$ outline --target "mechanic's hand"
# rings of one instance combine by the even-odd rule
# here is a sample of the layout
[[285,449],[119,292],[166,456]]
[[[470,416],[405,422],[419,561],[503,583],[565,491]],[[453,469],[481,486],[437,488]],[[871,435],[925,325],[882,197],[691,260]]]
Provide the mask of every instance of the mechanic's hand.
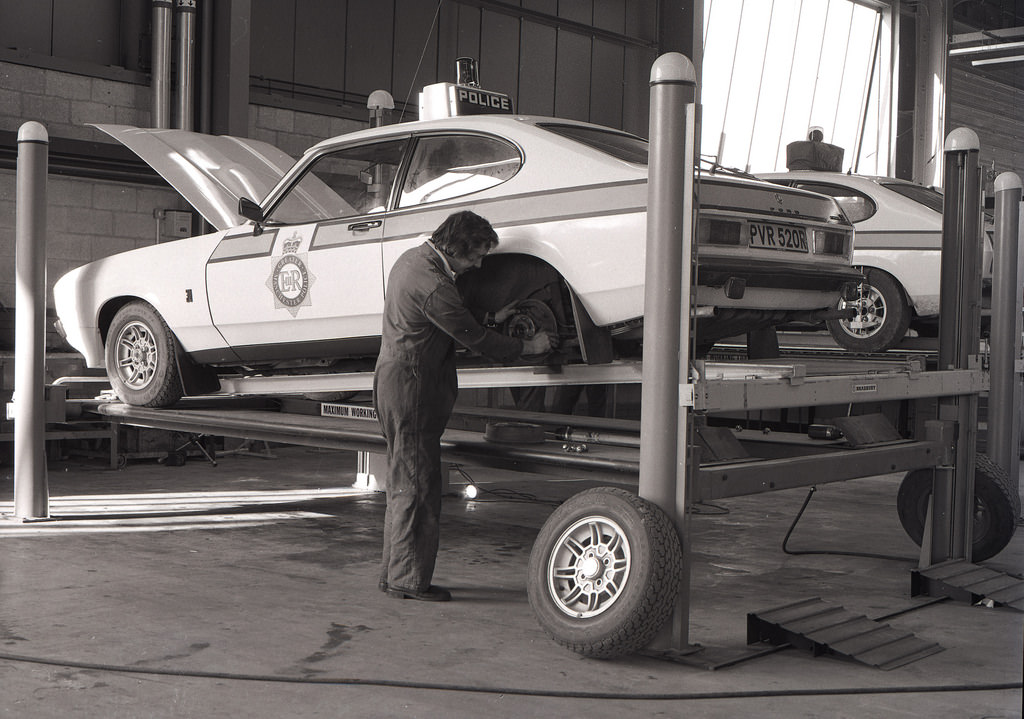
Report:
[[493,317],[495,324],[501,324],[514,314],[516,306],[520,303],[516,300],[494,313]]
[[522,354],[525,356],[546,354],[552,347],[552,339],[548,332],[540,330],[531,338],[522,340],[523,346]]

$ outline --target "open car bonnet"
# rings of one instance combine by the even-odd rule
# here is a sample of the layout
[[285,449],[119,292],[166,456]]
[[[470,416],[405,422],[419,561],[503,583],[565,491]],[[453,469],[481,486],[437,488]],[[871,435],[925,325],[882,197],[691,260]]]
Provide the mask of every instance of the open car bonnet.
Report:
[[211,135],[175,129],[149,129],[123,125],[96,124],[92,125],[122,143],[148,164],[171,185],[216,229],[223,230],[246,222],[238,213],[238,199],[243,196],[258,201],[265,197],[295,161],[292,157],[270,144],[252,139]]

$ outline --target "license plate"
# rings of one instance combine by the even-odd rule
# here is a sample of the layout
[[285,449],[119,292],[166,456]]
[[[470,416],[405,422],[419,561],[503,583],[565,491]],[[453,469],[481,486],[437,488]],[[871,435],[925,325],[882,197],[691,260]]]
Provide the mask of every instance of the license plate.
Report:
[[808,252],[807,236],[806,229],[802,227],[767,223],[751,222],[749,226],[749,246],[754,247],[787,251]]

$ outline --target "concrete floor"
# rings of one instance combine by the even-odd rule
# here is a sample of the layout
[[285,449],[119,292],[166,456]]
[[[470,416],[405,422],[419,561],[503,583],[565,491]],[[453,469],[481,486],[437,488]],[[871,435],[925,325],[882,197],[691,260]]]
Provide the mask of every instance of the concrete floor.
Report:
[[[1023,613],[943,602],[888,621],[944,648],[942,652],[892,671],[790,649],[715,670],[637,655],[615,660],[592,660],[567,652],[545,636],[533,616],[526,598],[525,571],[533,539],[555,503],[589,486],[588,482],[543,480],[488,470],[467,470],[485,489],[519,491],[513,498],[485,493],[486,502],[447,497],[436,582],[452,589],[455,600],[444,605],[386,599],[376,588],[383,497],[351,489],[355,458],[343,452],[277,446],[274,459],[224,455],[216,468],[196,458],[179,468],[140,460],[117,472],[97,461],[72,459],[49,463],[50,521],[26,524],[12,519],[12,467],[1,467],[0,536],[0,715],[16,717],[656,717],[1021,717]],[[821,486],[789,541],[791,550],[836,550],[891,555],[897,559],[783,553],[780,545],[807,492],[792,490],[702,505],[693,520],[691,641],[704,647],[694,658],[708,664],[748,655],[745,614],[816,596],[872,618],[921,602],[908,596],[917,550],[902,531],[895,513],[896,477],[889,476]],[[1024,532],[1018,531],[1009,548],[985,565],[1010,573],[1024,571]]]

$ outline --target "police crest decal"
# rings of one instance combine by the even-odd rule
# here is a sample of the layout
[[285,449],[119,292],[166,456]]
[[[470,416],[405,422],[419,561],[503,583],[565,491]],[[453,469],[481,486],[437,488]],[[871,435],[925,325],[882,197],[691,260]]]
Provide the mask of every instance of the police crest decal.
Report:
[[293,317],[297,316],[299,308],[311,305],[309,291],[316,278],[307,267],[307,253],[299,252],[303,244],[301,235],[297,231],[282,242],[282,255],[272,257],[273,264],[271,273],[266,284],[274,295],[275,309],[287,309]]

